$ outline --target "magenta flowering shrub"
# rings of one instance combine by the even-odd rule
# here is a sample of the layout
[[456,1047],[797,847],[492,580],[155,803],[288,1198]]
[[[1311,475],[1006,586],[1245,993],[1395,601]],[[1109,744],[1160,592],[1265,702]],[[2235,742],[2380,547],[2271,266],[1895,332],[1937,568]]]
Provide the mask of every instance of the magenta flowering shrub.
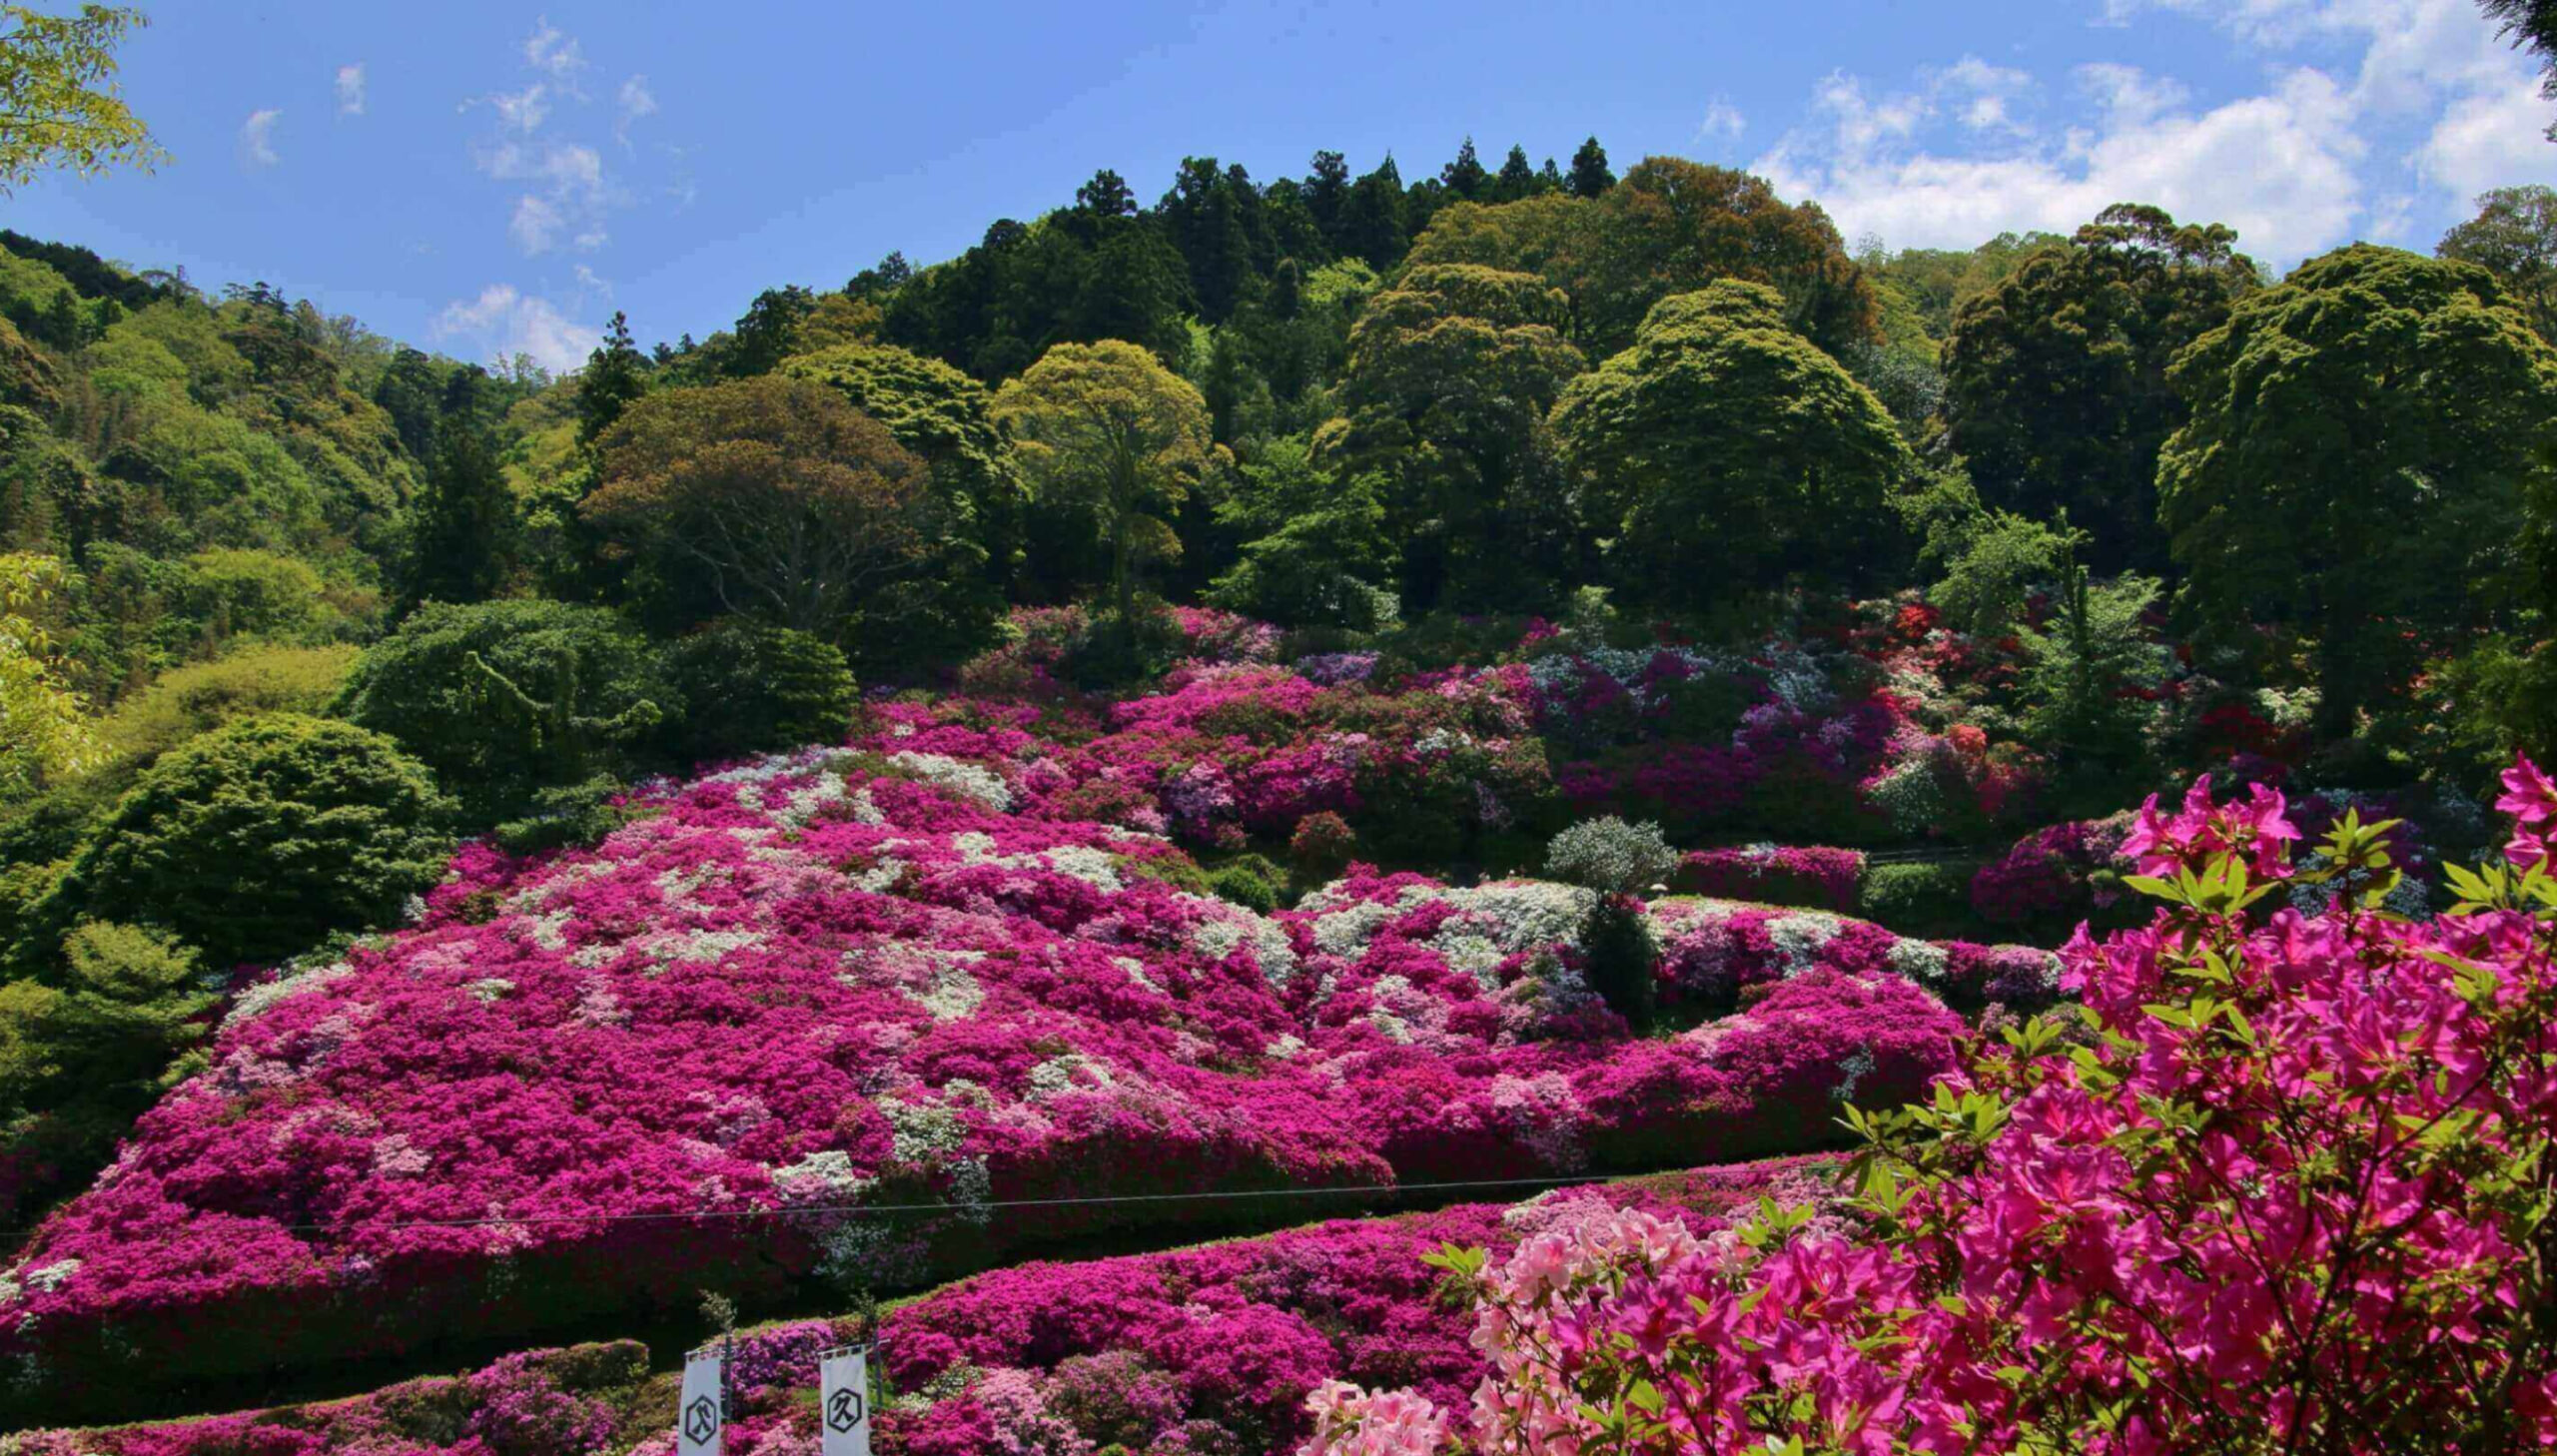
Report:
[[[144,1116],[116,1164],[0,1269],[0,1341],[31,1400],[122,1388],[121,1381],[396,1351],[441,1335],[532,1330],[722,1283],[751,1294],[812,1273],[889,1288],[988,1263],[1023,1241],[1229,1214],[1234,1205],[1136,1202],[990,1217],[987,1201],[1544,1173],[1754,1155],[1826,1143],[1845,1092],[1882,1084],[1907,1094],[1948,1064],[1961,1021],[1873,955],[1676,1041],[1630,1041],[1580,981],[1586,891],[1523,881],[1453,889],[1423,877],[1359,871],[1275,918],[1176,887],[1188,862],[1154,835],[1030,811],[1044,786],[1023,728],[897,713],[872,748],[778,756],[642,795],[639,817],[595,847],[528,862],[467,850],[413,927],[241,996],[210,1045],[210,1066]],[[1287,712],[1313,688],[1272,677],[1224,694],[1220,669],[1130,713],[1131,733],[1233,710]],[[889,1220],[857,1216],[862,1205],[920,1203],[955,1211]]]
[[[1324,1388],[1308,1411],[1321,1424],[1302,1452],[1476,1452],[1773,1450],[2152,1453],[2544,1449],[2557,1442],[2557,1333],[2548,1322],[2557,1222],[2556,883],[2545,869],[2557,789],[2525,759],[2508,775],[2501,807],[2519,821],[2503,866],[2446,872],[2461,900],[2449,918],[2410,922],[2384,909],[2397,878],[2381,826],[2337,825],[2313,870],[2294,870],[2288,805],[2265,786],[2214,804],[2205,778],[2171,815],[2150,798],[2124,845],[2160,908],[2147,926],[2070,944],[2064,961],[2096,1038],[2045,1017],[1979,1046],[1926,1102],[1860,1119],[1871,1145],[1856,1158],[1853,1217],[1772,1207],[1744,1227],[1702,1235],[1639,1207],[1536,1234],[1503,1258],[1451,1246],[1435,1259],[1476,1293],[1476,1342],[1492,1365],[1462,1415],[1431,1392]],[[2274,896],[2291,880],[2314,880],[2331,908],[2308,916]]]
[[1654,908],[1662,943],[1661,987],[1665,1002],[1720,1009],[1744,1002],[1754,990],[1820,970],[1856,977],[1893,976],[1920,986],[1948,1005],[1976,1012],[1994,1003],[2015,1010],[2037,1010],[2058,998],[2061,962],[2055,954],[2024,946],[1985,946],[1959,941],[1938,942],[1899,937],[1880,926],[1819,911],[1774,909],[1712,902],[1670,902]]
[[2002,926],[2046,926],[2085,919],[2130,899],[2119,878],[2132,867],[2124,847],[2132,823],[2128,813],[2099,820],[2066,822],[2039,830],[2017,841],[2007,852],[1975,873],[1970,890],[1973,907],[1985,921]]
[[1800,847],[1759,844],[1695,851],[1684,855],[1669,887],[1678,893],[1825,909],[1847,914],[1856,907],[1866,861],[1863,851],[1818,846]]
[[[636,1340],[516,1353],[466,1375],[410,1380],[363,1396],[284,1409],[84,1431],[40,1430],[9,1437],[15,1456],[582,1456],[611,1447],[622,1434],[630,1392],[648,1377],[648,1351]],[[815,1381],[813,1360],[805,1380]]]

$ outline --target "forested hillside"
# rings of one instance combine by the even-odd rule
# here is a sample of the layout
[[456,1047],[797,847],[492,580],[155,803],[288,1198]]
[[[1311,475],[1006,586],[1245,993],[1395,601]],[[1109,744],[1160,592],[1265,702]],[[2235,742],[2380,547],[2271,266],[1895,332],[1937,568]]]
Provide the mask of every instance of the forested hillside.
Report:
[[[206,291],[174,271],[0,231],[0,1408],[21,1425],[235,1410],[494,1358],[340,1404],[0,1445],[33,1456],[671,1451],[664,1348],[545,1345],[693,1306],[795,1318],[747,1339],[738,1431],[760,1456],[812,1451],[815,1348],[879,1335],[885,1450],[1358,1456],[1468,1449],[2381,1450],[2448,1421],[2497,1452],[2557,1429],[2547,1035],[2557,793],[2529,762],[2557,741],[2557,191],[2497,190],[2430,255],[2358,243],[2273,271],[2227,227],[2125,198],[2072,232],[1894,252],[1748,173],[1661,155],[1618,168],[1598,142],[1419,170],[1317,150],[1300,179],[1190,157],[1151,203],[1114,170],[949,259],[772,285],[706,340],[623,318],[572,373],[423,353],[260,282]],[[1167,1252],[1189,1238],[1633,1174],[1649,1181]],[[2266,1400],[2306,1410],[2298,1446],[2222,1440]],[[1109,1320],[1052,1286],[1118,1289]]]

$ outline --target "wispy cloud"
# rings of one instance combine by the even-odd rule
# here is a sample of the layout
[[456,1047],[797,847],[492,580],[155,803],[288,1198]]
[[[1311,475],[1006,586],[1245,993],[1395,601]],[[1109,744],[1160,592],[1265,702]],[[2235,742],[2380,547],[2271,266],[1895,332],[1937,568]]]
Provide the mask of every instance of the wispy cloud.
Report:
[[616,97],[615,137],[626,149],[629,145],[629,129],[633,123],[658,112],[658,104],[643,75],[634,74],[622,83]]
[[1702,139],[1717,137],[1736,138],[1745,130],[1746,121],[1742,113],[1725,97],[1718,95],[1709,104],[1697,131],[1697,138]]
[[523,44],[522,51],[526,64],[535,71],[545,74],[572,95],[578,95],[576,83],[578,77],[587,67],[578,42],[555,27],[544,16],[537,19],[535,29]]
[[476,345],[486,360],[502,361],[520,353],[554,373],[580,366],[600,340],[600,330],[573,322],[545,298],[522,294],[511,285],[491,284],[473,299],[451,301],[432,321],[428,330],[439,341],[464,340]]
[[335,88],[339,116],[360,116],[365,114],[367,103],[367,72],[365,63],[360,61],[340,66],[335,73]]
[[276,124],[281,115],[281,109],[268,108],[255,111],[242,123],[238,136],[239,152],[244,165],[260,168],[275,166],[280,159],[272,141]]

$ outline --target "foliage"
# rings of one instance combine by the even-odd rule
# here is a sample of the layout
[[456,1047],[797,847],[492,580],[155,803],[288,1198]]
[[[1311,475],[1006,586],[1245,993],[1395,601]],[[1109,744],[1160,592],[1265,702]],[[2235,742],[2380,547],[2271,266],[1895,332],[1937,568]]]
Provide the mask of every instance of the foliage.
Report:
[[2307,262],[2279,286],[2253,294],[2177,359],[2170,377],[2191,406],[2191,418],[2164,443],[2158,470],[2160,518],[2188,575],[2184,604],[2224,638],[2244,624],[2271,622],[2312,636],[2322,732],[2341,738],[2403,678],[2426,638],[2484,624],[2509,587],[2525,498],[2548,494],[2552,438],[2557,438],[2557,352],[2539,340],[2480,269],[2360,244]]
[[2064,246],[2039,250],[1999,285],[1961,307],[1944,348],[1946,441],[1964,457],[1985,501],[1995,510],[2041,520],[2063,515],[2091,532],[2088,560],[2102,574],[2163,567],[2166,542],[2155,526],[2155,479],[2159,449],[2185,409],[2167,380],[2168,365],[2180,350],[2227,321],[2231,306],[2257,287],[2256,265],[2233,251],[2234,233],[2219,225],[2181,225],[2153,206],[2110,206]]
[[86,3],[73,15],[52,15],[21,5],[0,6],[0,195],[28,182],[44,171],[63,167],[80,176],[93,176],[119,164],[149,168],[165,156],[123,103],[114,82],[117,66],[113,50],[129,31],[147,23],[140,10]]
[[129,698],[99,724],[99,737],[117,762],[141,767],[190,740],[244,718],[275,712],[323,716],[332,710],[355,663],[358,649],[346,644],[317,647],[260,645],[246,646],[213,660],[171,670]]
[[50,598],[70,579],[66,568],[55,558],[19,553],[0,555],[0,801],[18,797],[52,779],[76,774],[94,763],[98,752],[81,696],[62,685],[62,666],[53,654],[53,637],[41,620]]
[[426,769],[388,737],[345,723],[281,713],[233,724],[169,752],[143,774],[79,853],[54,895],[55,917],[116,915],[174,934],[218,966],[278,959],[302,950],[330,932],[395,922],[406,899],[432,886],[440,875],[448,807]]
[[1554,432],[1590,483],[1598,534],[1612,540],[1614,575],[1662,605],[1693,607],[1734,592],[1776,585],[1797,571],[1844,583],[1883,564],[1890,554],[1886,500],[1915,466],[1886,409],[1833,361],[1785,327],[1781,296],[1761,286],[1728,280],[1659,302],[1647,314],[1631,349],[1571,382],[1552,411]]
[[1216,507],[1220,522],[1245,538],[1238,564],[1215,580],[1207,597],[1213,604],[1285,626],[1329,626],[1364,632],[1391,625],[1399,611],[1390,587],[1399,555],[1386,531],[1380,472],[1364,472],[1344,481],[1315,463],[1306,441],[1290,438],[1268,442],[1257,458],[1240,467],[1241,483]]
[[1386,531],[1403,546],[1405,601],[1413,605],[1539,602],[1569,568],[1577,537],[1544,416],[1583,359],[1562,337],[1563,298],[1531,276],[1462,263],[1409,267],[1391,289],[1371,297],[1353,330],[1341,393],[1351,412],[1316,435],[1317,460],[1351,476],[1371,468],[1385,472]]
[[646,761],[646,750],[660,724],[680,716],[684,705],[664,679],[650,646],[608,609],[539,600],[511,600],[464,606],[430,603],[407,619],[393,635],[365,650],[347,684],[342,710],[351,722],[392,736],[450,786],[473,820],[484,823],[522,811],[540,789],[579,784],[597,775],[628,776]]
[[675,697],[695,709],[666,719],[679,760],[702,762],[806,745],[839,743],[849,734],[859,703],[857,686],[841,652],[820,638],[751,621],[724,621],[672,644],[665,653],[665,673]]
[[600,440],[601,484],[578,508],[620,548],[651,569],[674,601],[710,613],[746,615],[838,642],[851,654],[893,652],[895,633],[911,628],[929,633],[979,605],[955,599],[943,565],[955,522],[931,488],[926,465],[879,422],[855,409],[836,390],[806,380],[764,376],[705,386],[660,390],[633,404]]
[[1853,913],[1906,935],[1932,937],[1966,936],[1977,922],[1972,913],[1969,889],[1978,862],[1920,862],[1877,864],[1867,870],[1857,892]]
[[1223,451],[1212,442],[1205,402],[1198,390],[1132,344],[1109,340],[1095,345],[1058,345],[996,396],[992,413],[1013,441],[1037,498],[1088,511],[1110,553],[1110,585],[1115,618],[1124,628],[1135,620],[1139,571],[1145,564],[1178,558],[1181,541],[1160,512],[1176,509],[1202,477],[1221,466]]

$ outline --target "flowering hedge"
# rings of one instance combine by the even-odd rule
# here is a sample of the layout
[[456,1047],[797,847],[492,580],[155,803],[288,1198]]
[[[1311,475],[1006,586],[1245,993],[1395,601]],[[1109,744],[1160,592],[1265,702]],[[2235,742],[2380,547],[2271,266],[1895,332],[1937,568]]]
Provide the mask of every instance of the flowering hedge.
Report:
[[[2397,878],[2384,827],[2341,821],[2304,874],[2289,859],[2299,833],[2275,791],[2214,804],[2205,778],[2171,815],[2149,800],[2124,844],[2161,907],[2147,926],[2070,944],[2065,961],[2092,1039],[2055,1017],[2012,1028],[1916,1106],[1868,1118],[1856,1221],[1774,1210],[1729,1237],[1704,1237],[1639,1207],[1535,1235],[1495,1266],[1488,1252],[1449,1248],[1437,1261],[1477,1293],[1476,1341],[1493,1365],[1462,1418],[1430,1391],[1327,1386],[1314,1397],[1308,1456],[1465,1451],[1922,1450],[2086,1452],[2523,1450],[2557,1445],[2557,881],[2547,874],[2557,787],[2524,759],[2500,804],[2519,821],[2503,866],[2450,874],[2461,903],[2441,921],[2409,922],[2385,910]],[[2328,907],[2311,916],[2272,896],[2310,882]]]
[[1867,858],[1862,851],[1818,846],[1798,847],[1757,844],[1747,846],[1694,851],[1683,856],[1670,887],[1680,893],[1851,912],[1856,908]]
[[[1804,976],[1679,1038],[1631,1041],[1581,981],[1588,892],[1524,881],[1465,888],[1361,869],[1275,918],[1175,887],[1188,863],[1165,841],[1123,828],[1025,813],[1019,782],[938,748],[966,729],[943,724],[898,738],[896,751],[785,755],[642,796],[638,818],[593,849],[527,862],[466,850],[413,927],[242,997],[210,1047],[211,1065],[144,1117],[116,1164],[0,1270],[0,1341],[30,1401],[125,1388],[126,1382],[395,1351],[440,1335],[536,1329],[721,1282],[764,1292],[811,1272],[885,1288],[987,1263],[1023,1241],[1201,1218],[1270,1220],[1279,1206],[1134,1202],[992,1217],[987,1201],[1652,1167],[1799,1149],[1830,1138],[1841,1092],[1908,1096],[1949,1064],[1962,1022],[1915,982],[1943,951],[1892,955],[1887,934],[1824,917],[1793,932]],[[826,1210],[918,1202],[964,1211],[886,1222]],[[1660,906],[1668,940],[1705,911]]]
[[[1380,1218],[1345,1219],[1169,1252],[1066,1263],[1034,1263],[977,1275],[888,1312],[876,1333],[887,1392],[876,1432],[882,1456],[1034,1450],[1084,1456],[1114,1441],[1139,1452],[1278,1450],[1311,1432],[1305,1399],[1328,1381],[1409,1381],[1441,1400],[1459,1396],[1485,1371],[1462,1309],[1450,1306],[1423,1255],[1448,1240],[1502,1247],[1630,1204],[1707,1237],[1761,1196],[1829,1198],[1829,1166],[1816,1159],[1782,1159],[1611,1184],[1565,1187],[1513,1205],[1473,1204]],[[521,1353],[464,1376],[414,1380],[363,1397],[259,1413],[86,1432],[43,1432],[19,1438],[18,1456],[308,1456],[359,1449],[371,1456],[567,1456],[632,1446],[657,1456],[672,1448],[640,1345],[624,1343]],[[799,1319],[738,1334],[728,1368],[740,1401],[729,1449],[766,1456],[813,1452],[812,1390],[820,1351],[857,1336],[854,1320]]]

